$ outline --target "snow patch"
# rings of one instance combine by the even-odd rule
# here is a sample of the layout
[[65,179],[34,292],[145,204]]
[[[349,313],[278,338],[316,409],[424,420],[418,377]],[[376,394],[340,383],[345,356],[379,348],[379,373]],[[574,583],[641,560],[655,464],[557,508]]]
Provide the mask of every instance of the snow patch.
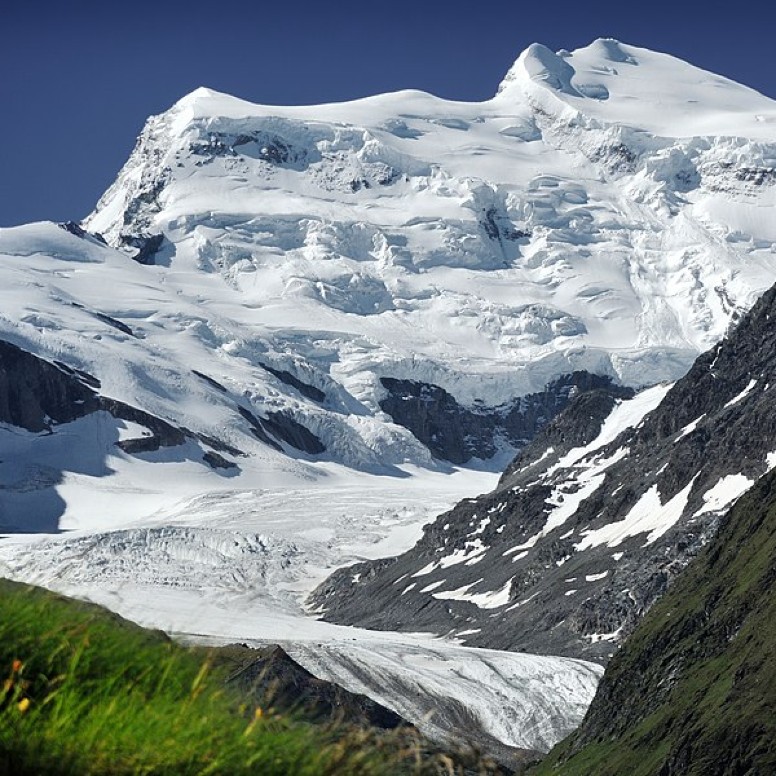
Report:
[[704,413],[682,428],[680,433],[676,440],[677,441],[692,433],[698,426],[702,420],[706,417],[706,413]]
[[595,574],[587,575],[585,577],[585,581],[589,583],[590,582],[598,581],[605,578],[609,574],[609,570],[603,572]]
[[703,495],[704,506],[696,512],[695,517],[705,514],[724,511],[729,507],[754,484],[754,481],[741,474],[734,474],[723,477]]
[[730,407],[738,403],[742,400],[754,389],[757,384],[758,380],[756,379],[751,379],[747,386],[738,394],[724,405],[724,409]]
[[629,537],[649,532],[645,545],[651,544],[664,534],[678,521],[686,507],[695,478],[665,504],[661,503],[657,485],[653,485],[650,489],[646,491],[623,519],[595,529],[585,531],[583,540],[575,545],[575,549],[580,552],[595,546],[604,545],[611,547],[616,546]]
[[468,590],[482,580],[452,591],[434,592],[433,597],[442,600],[449,599],[467,601],[474,604],[482,609],[494,609],[502,607],[509,603],[509,597],[512,579],[509,579],[502,587],[496,590],[482,593],[467,593]]

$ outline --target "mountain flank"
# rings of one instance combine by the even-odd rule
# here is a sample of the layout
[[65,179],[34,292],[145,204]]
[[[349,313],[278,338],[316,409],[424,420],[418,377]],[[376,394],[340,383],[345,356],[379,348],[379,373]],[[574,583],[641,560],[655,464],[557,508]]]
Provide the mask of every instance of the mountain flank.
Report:
[[644,614],[715,533],[726,508],[776,463],[776,287],[769,290],[723,341],[699,357],[686,376],[671,386],[657,387],[628,400],[610,389],[579,395],[512,463],[493,492],[463,501],[428,526],[417,546],[397,557],[373,561],[336,572],[311,597],[332,621],[384,629],[429,629],[437,633],[463,636],[469,645],[606,660]]
[[776,473],[763,477],[724,518],[718,534],[672,585],[667,594],[650,611],[609,664],[582,727],[552,751],[536,773],[563,776],[595,774],[602,776],[723,776],[776,773],[776,608]]

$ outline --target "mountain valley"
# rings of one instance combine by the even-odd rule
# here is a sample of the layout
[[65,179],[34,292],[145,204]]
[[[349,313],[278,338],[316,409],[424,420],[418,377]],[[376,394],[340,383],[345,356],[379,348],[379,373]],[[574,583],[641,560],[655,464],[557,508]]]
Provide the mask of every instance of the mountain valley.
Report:
[[[776,103],[756,92],[670,56],[604,38],[571,53],[534,44],[521,54],[490,101],[464,104],[409,90],[335,105],[263,107],[201,87],[149,121],[115,182],[83,221],[0,228],[0,575],[92,601],[188,643],[276,645],[311,674],[373,699],[440,743],[466,739],[495,754],[548,751],[581,724],[606,665],[630,668],[644,625],[656,620],[733,530],[734,516],[765,502],[776,459],[776,219]],[[603,704],[627,703],[634,726],[646,716],[606,679],[586,721],[562,758],[612,733]]]

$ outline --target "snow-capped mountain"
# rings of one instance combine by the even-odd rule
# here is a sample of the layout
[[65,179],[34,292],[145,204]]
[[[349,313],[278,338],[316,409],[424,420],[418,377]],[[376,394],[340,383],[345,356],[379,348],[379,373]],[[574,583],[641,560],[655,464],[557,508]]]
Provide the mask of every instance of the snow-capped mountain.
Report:
[[[776,201],[776,103],[755,92],[668,56],[607,39],[571,53],[533,45],[520,56],[490,101],[461,104],[410,90],[336,105],[267,108],[200,88],[148,123],[115,183],[82,224],[35,224],[0,231],[0,528],[18,534],[0,546],[2,573],[101,601],[140,622],[202,637],[332,643],[344,666],[371,660],[376,675],[388,669],[430,685],[426,656],[403,663],[395,656],[465,649],[378,635],[359,659],[345,659],[347,632],[304,618],[300,601],[336,567],[406,551],[419,539],[421,525],[462,498],[495,487],[494,472],[571,403],[622,401],[618,429],[661,391],[632,396],[634,390],[682,377],[699,353],[715,344],[776,277],[776,228],[770,214]],[[545,707],[534,733],[509,736],[509,745],[545,748],[580,717],[597,669],[568,660],[551,664],[542,677],[568,670],[567,716]],[[463,591],[494,616],[505,593],[483,584]],[[481,680],[451,672],[460,681],[450,707]],[[479,725],[486,733],[499,726],[483,697]],[[521,655],[510,655],[502,677],[522,676]],[[465,659],[484,666],[490,658],[469,650]],[[340,674],[321,656],[318,670]],[[528,540],[504,529],[499,540]]]
[[[88,235],[69,235],[41,225],[5,231],[0,237],[5,298],[1,335],[25,349],[94,374],[107,394],[245,452],[266,451],[267,435],[281,446],[370,471],[404,463],[435,466],[423,444],[458,463],[522,445],[555,411],[553,381],[581,370],[637,387],[679,377],[770,284],[776,268],[775,231],[766,207],[776,202],[776,109],[771,99],[665,55],[602,39],[572,55],[533,45],[521,55],[491,100],[475,104],[451,102],[417,92],[400,92],[337,105],[270,109],[200,88],[148,123],[131,158],[84,225],[123,252],[110,251]],[[451,425],[447,418],[418,418],[416,382],[436,386],[469,426],[485,426],[497,443],[429,444]],[[273,436],[272,420],[303,425]],[[246,412],[265,420],[263,436]]]
[[[388,463],[423,458],[412,437],[386,425],[381,407],[392,392],[383,377],[439,385],[467,408],[496,407],[544,389],[554,379],[577,370],[610,375],[628,385],[643,386],[682,375],[697,354],[721,338],[732,318],[770,285],[776,265],[774,226],[763,207],[776,203],[776,108],[765,96],[666,56],[604,39],[570,55],[534,44],[521,55],[491,100],[481,104],[454,103],[417,92],[400,92],[337,105],[291,108],[258,107],[202,88],[148,123],[134,153],[85,226],[158,268],[152,273],[204,311],[176,324],[199,327],[209,367],[215,352],[220,362],[213,376],[238,393],[264,381],[254,373],[260,358],[337,397],[350,419],[346,432],[308,396],[278,402],[305,419],[340,459]],[[232,367],[247,358],[254,374]]]

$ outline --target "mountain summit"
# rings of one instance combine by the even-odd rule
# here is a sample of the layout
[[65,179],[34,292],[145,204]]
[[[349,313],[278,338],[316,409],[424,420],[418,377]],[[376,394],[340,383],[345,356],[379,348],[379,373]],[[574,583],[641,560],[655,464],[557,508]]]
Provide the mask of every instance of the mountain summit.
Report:
[[532,44],[522,53],[499,86],[498,95],[522,103],[527,97],[538,105],[565,105],[569,110],[602,122],[613,123],[663,137],[731,136],[771,141],[776,117],[772,100],[738,83],[696,67],[673,56],[622,43],[613,39],[598,39],[588,46],[571,52],[563,50],[556,53],[541,44]]

